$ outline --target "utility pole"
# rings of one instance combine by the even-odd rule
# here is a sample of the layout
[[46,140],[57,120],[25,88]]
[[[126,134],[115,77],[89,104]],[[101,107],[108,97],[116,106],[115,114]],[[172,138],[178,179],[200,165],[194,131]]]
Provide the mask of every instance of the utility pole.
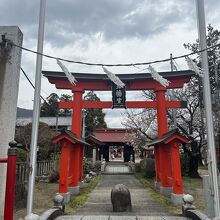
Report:
[[208,168],[210,181],[213,192],[214,206],[214,212],[215,212],[214,216],[216,219],[220,219],[219,199],[218,184],[217,166],[216,159],[216,154],[214,134],[213,124],[212,111],[211,94],[209,76],[208,57],[207,53],[206,30],[205,17],[204,4],[204,0],[196,0],[197,18],[198,31],[200,47],[201,50],[204,50],[201,54],[202,67],[204,71],[203,84],[204,104],[206,116],[207,136],[208,151],[209,155]]
[[37,151],[38,130],[39,126],[40,101],[41,82],[42,62],[42,55],[43,51],[44,29],[45,18],[46,0],[41,0],[40,3],[39,23],[38,32],[38,38],[37,53],[38,51],[36,62],[36,68],[35,83],[34,102],[33,115],[32,130],[31,143],[30,154],[29,177],[28,186],[27,207],[27,215],[24,220],[27,220],[32,219],[34,214],[32,213],[33,209],[33,199],[35,180],[36,167]]

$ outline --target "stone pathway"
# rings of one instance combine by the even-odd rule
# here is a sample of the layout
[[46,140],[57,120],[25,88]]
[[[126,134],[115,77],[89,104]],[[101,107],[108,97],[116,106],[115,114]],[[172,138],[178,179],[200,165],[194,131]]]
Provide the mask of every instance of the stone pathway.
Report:
[[[66,216],[58,217],[57,220],[120,220],[179,220],[183,220],[188,219],[183,217],[174,216],[166,211],[164,207],[158,202],[153,199],[150,195],[149,191],[145,189],[139,181],[132,175],[126,175],[128,174],[120,175],[115,174],[113,175],[103,175],[100,182],[90,195],[87,201],[83,207],[79,208],[73,216]],[[116,213],[112,212],[111,195],[111,190],[113,186],[120,183],[126,185],[129,189],[131,194],[132,206],[132,212],[124,212]],[[113,168],[110,167],[109,170],[113,171],[115,167]],[[124,171],[128,172],[127,171],[124,167]],[[122,168],[118,168],[119,170]]]
[[129,167],[125,165],[119,165],[115,164],[117,165],[110,164],[112,165],[107,165],[105,169],[105,173],[108,174],[127,174],[132,173],[130,167]]
[[168,216],[162,216],[164,217],[156,216],[63,216],[55,219],[58,220],[189,220],[189,219],[184,217]]
[[101,180],[97,187],[93,191],[90,195],[85,205],[77,210],[76,215],[119,215],[119,213],[112,213],[111,194],[111,190],[113,186],[120,183],[126,185],[129,189],[131,194],[132,206],[132,212],[123,212],[123,215],[130,215],[137,216],[135,215],[161,216],[165,216],[169,214],[166,211],[158,202],[153,199],[136,178],[132,175],[103,175]]

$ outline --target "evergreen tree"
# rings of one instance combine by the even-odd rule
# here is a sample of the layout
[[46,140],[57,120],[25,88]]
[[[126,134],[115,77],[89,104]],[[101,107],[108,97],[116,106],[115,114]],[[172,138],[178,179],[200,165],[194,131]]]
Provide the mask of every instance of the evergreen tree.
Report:
[[59,96],[55,93],[51,93],[46,99],[47,99],[47,102],[44,102],[41,107],[40,116],[43,117],[53,117],[57,115],[59,111],[57,104],[59,100]]
[[[102,109],[85,109],[85,119],[86,131],[86,135],[90,134],[91,133],[97,128],[106,128],[107,126],[104,117],[105,117],[105,113],[103,113]],[[92,91],[90,91],[84,98],[84,100],[91,101],[100,101],[100,100],[96,94]]]
[[47,117],[64,116],[70,116],[71,114],[71,110],[69,109],[59,109],[58,106],[58,102],[61,101],[69,101],[71,100],[71,96],[66,94],[63,94],[59,97],[56,93],[52,93],[46,98],[47,100],[47,102],[44,102],[41,107],[40,116],[43,117]]
[[[69,109],[59,109],[59,111],[58,115],[61,116],[71,116],[71,110]],[[72,97],[71,95],[65,94],[61,94],[60,99],[60,101],[66,101],[64,102],[71,101]]]

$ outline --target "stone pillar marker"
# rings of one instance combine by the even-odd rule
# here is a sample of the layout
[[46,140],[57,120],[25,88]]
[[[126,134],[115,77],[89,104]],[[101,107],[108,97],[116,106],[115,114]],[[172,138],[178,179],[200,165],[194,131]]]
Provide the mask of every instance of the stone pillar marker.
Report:
[[[22,46],[23,34],[17,26],[0,26],[0,135],[0,158],[6,158],[7,156],[8,143],[14,139],[16,118],[18,91],[20,73],[21,53],[21,49],[12,45],[11,42],[17,45]],[[0,219],[3,219],[4,202],[5,194],[6,167],[7,165],[1,164],[0,167]],[[6,44],[2,40],[2,36],[6,38]]]
[[93,147],[93,152],[92,150],[93,156],[92,161],[93,165],[95,165],[96,159],[96,147]]

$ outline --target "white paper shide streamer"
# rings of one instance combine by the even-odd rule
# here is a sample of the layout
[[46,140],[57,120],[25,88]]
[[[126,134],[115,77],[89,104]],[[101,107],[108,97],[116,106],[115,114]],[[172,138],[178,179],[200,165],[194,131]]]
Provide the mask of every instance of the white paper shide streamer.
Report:
[[199,67],[197,65],[192,59],[187,56],[185,58],[189,69],[195,72],[198,76],[203,77],[203,70]]
[[126,85],[118,78],[120,77],[118,77],[113,73],[109,71],[104,67],[102,65],[102,67],[104,71],[107,75],[109,79],[113,82],[120,88],[124,87]]
[[66,66],[58,59],[57,58],[57,63],[65,74],[68,79],[70,83],[75,85],[77,81],[74,76],[70,73]]
[[169,86],[170,81],[168,81],[168,80],[164,78],[160,75],[159,74],[150,64],[148,68],[148,69],[150,73],[153,78],[154,79],[159,82],[159,83],[165,87]]

